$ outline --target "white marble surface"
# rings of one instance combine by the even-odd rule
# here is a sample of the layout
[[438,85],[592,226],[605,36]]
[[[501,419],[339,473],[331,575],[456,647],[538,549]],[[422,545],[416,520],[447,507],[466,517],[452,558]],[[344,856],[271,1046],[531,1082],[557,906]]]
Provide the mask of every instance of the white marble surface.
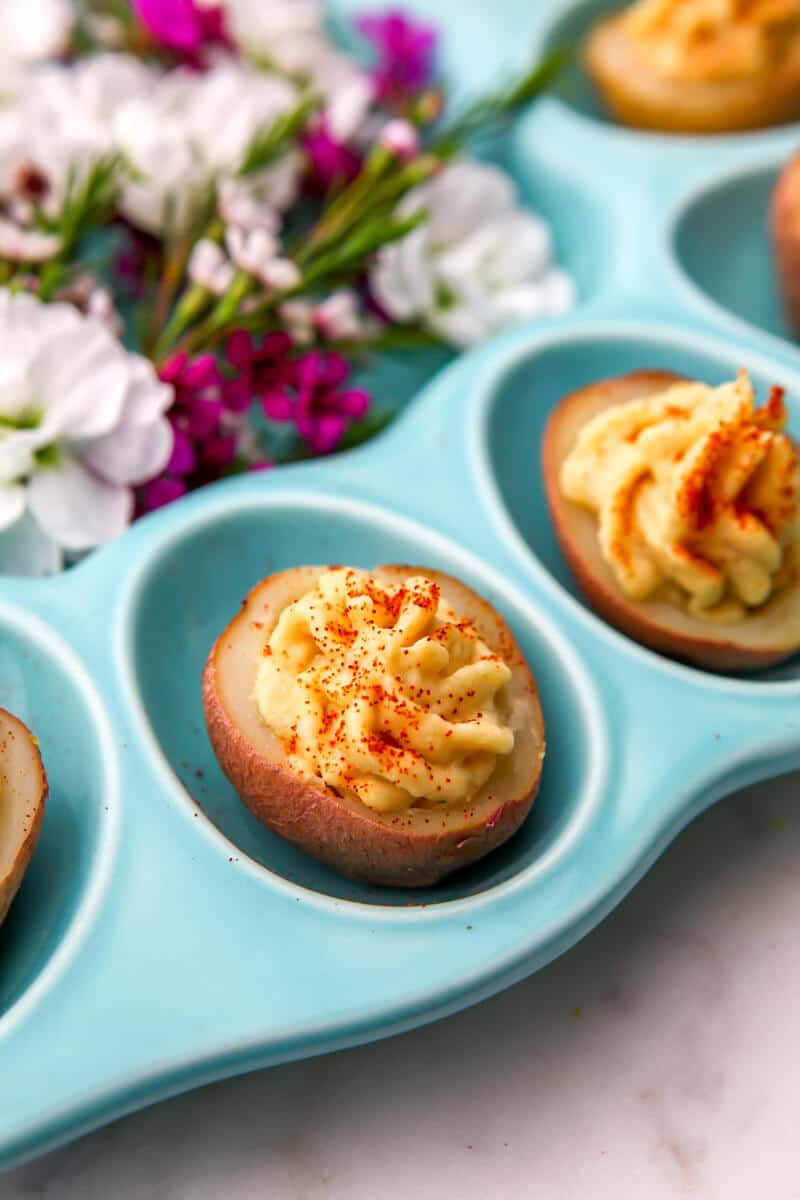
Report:
[[799,1126],[800,1108],[800,776],[792,776],[731,798],[689,828],[623,906],[583,943],[539,975],[467,1013],[393,1040],[213,1086],[136,1115],[0,1178],[0,1200],[255,1200],[518,1200],[666,1200],[686,1196],[715,1200],[800,1200]]

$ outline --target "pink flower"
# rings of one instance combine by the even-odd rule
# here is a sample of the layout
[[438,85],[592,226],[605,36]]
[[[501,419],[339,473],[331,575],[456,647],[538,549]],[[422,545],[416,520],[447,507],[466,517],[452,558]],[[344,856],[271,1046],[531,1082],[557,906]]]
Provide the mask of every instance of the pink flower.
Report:
[[133,0],[133,6],[139,19],[156,40],[167,47],[194,59],[202,48],[211,43],[226,43],[228,40],[224,24],[223,6],[198,3],[193,0]]
[[420,145],[418,132],[414,126],[406,120],[395,119],[388,122],[381,132],[379,142],[391,153],[401,160],[407,162],[411,160],[418,154]]
[[334,183],[350,182],[359,174],[362,164],[362,158],[346,144],[335,139],[324,117],[315,122],[315,126],[303,137],[302,144],[307,156],[310,170],[310,181],[313,187],[325,191]]
[[265,393],[262,398],[265,415],[272,420],[293,422],[299,435],[314,455],[325,455],[335,450],[352,422],[363,418],[370,404],[370,397],[364,390],[344,387],[350,373],[350,364],[341,356],[332,352],[324,353],[313,351],[289,362],[282,384]]
[[357,19],[356,28],[372,45],[376,52],[376,60],[372,73],[376,98],[381,103],[401,106],[431,84],[435,66],[434,60],[438,35],[435,27],[414,21],[400,10],[391,10],[385,13],[366,13]]

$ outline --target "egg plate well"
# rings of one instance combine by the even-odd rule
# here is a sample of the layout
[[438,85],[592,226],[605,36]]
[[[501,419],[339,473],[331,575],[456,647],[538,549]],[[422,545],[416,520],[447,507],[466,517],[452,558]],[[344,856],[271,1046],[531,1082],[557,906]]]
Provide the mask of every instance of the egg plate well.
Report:
[[[538,473],[539,442],[546,415],[564,393],[599,376],[658,365],[717,381],[746,365],[760,386],[786,385],[794,434],[800,433],[800,358],[782,323],[768,259],[764,208],[774,176],[799,139],[796,127],[726,138],[672,138],[625,131],[608,123],[575,73],[516,126],[502,152],[524,195],[553,226],[558,256],[576,276],[581,300],[571,316],[504,334],[436,375],[389,430],[364,447],[328,460],[223,483],[146,519],[72,572],[44,582],[0,579],[0,700],[31,724],[40,739],[52,790],[39,850],[0,939],[0,1040],[7,1104],[0,1104],[0,1165],[7,1166],[135,1107],[213,1078],[382,1036],[454,1011],[532,972],[580,938],[623,896],[682,827],[712,801],[747,783],[800,766],[800,665],[797,659],[767,674],[725,679],[673,663],[632,643],[589,611],[576,591],[551,531]],[[549,744],[541,792],[525,828],[500,851],[438,888],[408,894],[350,884],[281,842],[251,818],[220,773],[203,731],[199,674],[211,644],[253,583],[269,571],[312,561],[366,565],[395,560],[444,568],[486,596],[509,621],[540,684]],[[608,5],[500,0],[492,7],[439,0],[433,11],[447,31],[448,67],[457,83],[487,83],[501,62],[572,36]]]

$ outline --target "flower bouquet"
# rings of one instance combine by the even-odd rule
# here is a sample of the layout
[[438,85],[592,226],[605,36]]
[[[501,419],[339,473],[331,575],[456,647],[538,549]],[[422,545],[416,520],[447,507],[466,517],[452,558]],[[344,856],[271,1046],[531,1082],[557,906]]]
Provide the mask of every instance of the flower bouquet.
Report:
[[500,169],[466,156],[476,137],[494,129],[548,86],[560,63],[542,60],[497,93],[450,112],[436,70],[436,31],[397,12],[362,15],[356,26],[365,57],[345,55],[328,37],[317,0],[92,0],[6,0],[0,14],[0,263],[0,572],[51,573],[122,532],[134,518],[224,476],[333,452],[373,435],[392,411],[391,397],[373,398],[360,382],[359,367],[375,353],[438,344],[466,348],[512,322],[563,312],[573,301],[572,280],[554,265],[548,228],[519,205],[512,182]]

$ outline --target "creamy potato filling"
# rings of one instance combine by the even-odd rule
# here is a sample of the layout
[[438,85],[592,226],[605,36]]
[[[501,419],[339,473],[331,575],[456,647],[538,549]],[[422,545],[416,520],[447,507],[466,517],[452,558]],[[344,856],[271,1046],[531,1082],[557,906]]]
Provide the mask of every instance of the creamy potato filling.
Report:
[[800,463],[795,447],[785,433],[786,415],[781,389],[774,389],[765,405],[756,409],[753,388],[745,371],[735,380],[714,389],[698,382],[677,383],[659,394],[608,408],[584,426],[562,467],[560,485],[565,497],[597,513],[599,545],[623,592],[633,600],[645,600],[666,587],[695,615],[732,622],[761,607],[791,579],[800,551]]
[[626,11],[624,19],[626,30],[635,39],[641,54],[656,72],[667,78],[703,80],[746,77],[764,72],[781,59],[800,31],[800,0],[639,0]]
[[481,639],[472,622],[460,618],[443,599],[438,584],[422,576],[411,577],[398,586],[352,568],[334,568],[321,575],[313,589],[282,611],[258,665],[255,696],[262,719],[280,738],[292,769],[380,812],[401,812],[411,807],[463,804],[475,796],[492,775],[498,756],[510,755],[515,742],[506,711],[506,687],[511,677],[510,669]]

